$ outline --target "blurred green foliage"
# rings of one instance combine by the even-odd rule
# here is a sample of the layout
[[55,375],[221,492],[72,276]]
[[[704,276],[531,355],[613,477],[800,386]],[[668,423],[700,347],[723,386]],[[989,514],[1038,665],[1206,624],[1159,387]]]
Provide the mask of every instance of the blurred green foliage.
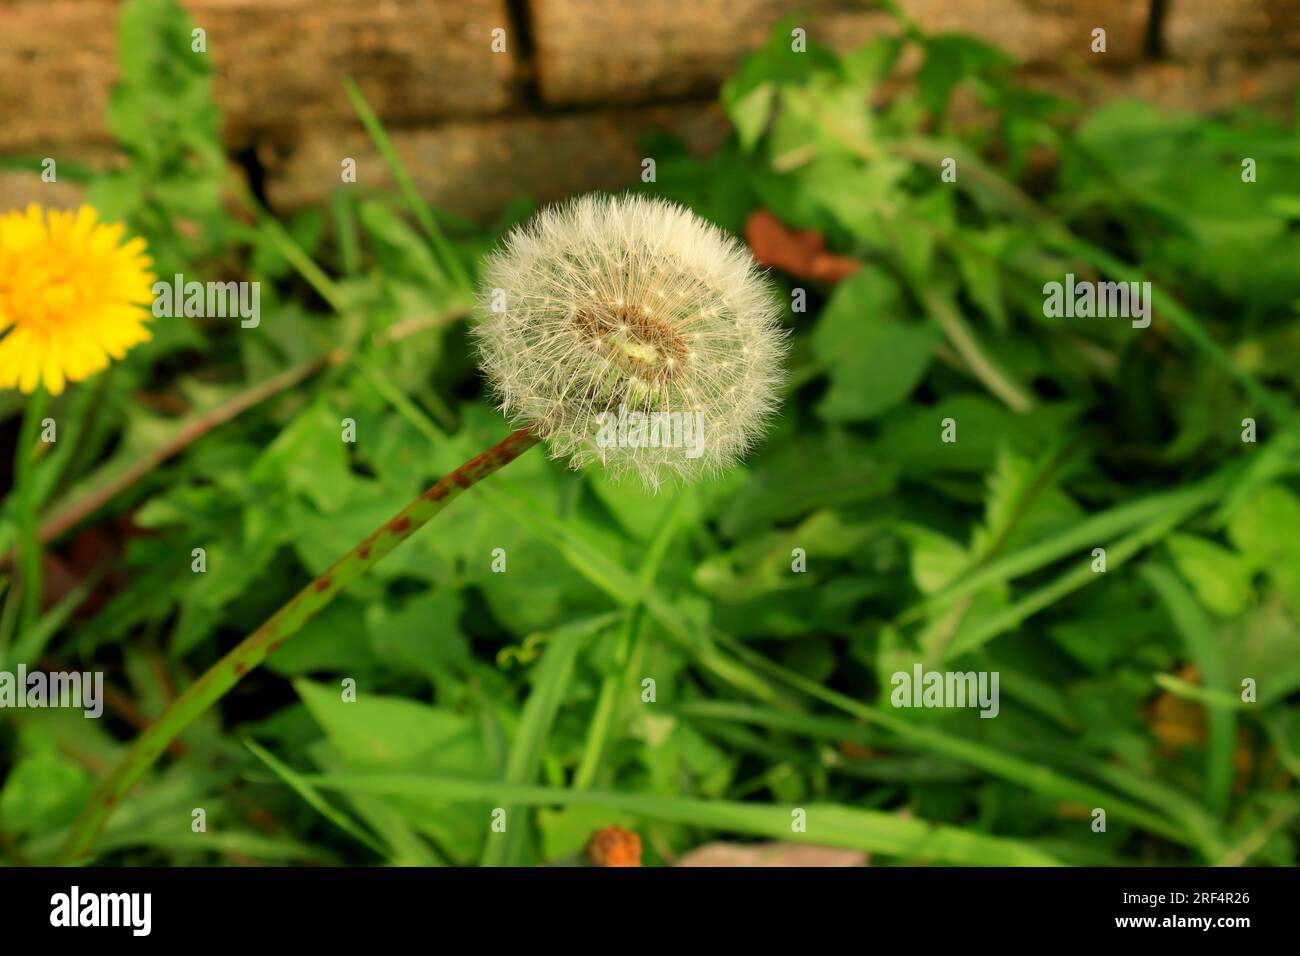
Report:
[[[1300,137],[1245,109],[1221,118],[1167,116],[1137,101],[1087,111],[1017,85],[1004,54],[971,38],[904,33],[841,57],[817,48],[794,54],[784,27],[727,82],[722,98],[736,138],[705,162],[657,140],[658,191],[737,233],[759,208],[865,264],[834,287],[776,273],[783,290],[805,289],[810,307],[788,315],[795,342],[790,390],[778,426],[746,467],[721,481],[652,495],[530,455],[473,492],[355,585],[193,727],[115,815],[95,849],[100,862],[536,863],[570,858],[600,825],[633,826],[656,864],[714,837],[799,839],[872,851],[880,863],[1295,863],[1300,761],[1300,437],[1294,412],[1300,355]],[[277,224],[226,177],[204,58],[189,56],[189,25],[170,1],[131,0],[122,13],[123,72],[110,117],[130,164],[93,184],[95,201],[149,239],[161,271],[263,281],[262,325],[160,320],[156,340],[111,374],[59,400],[57,413],[80,423],[78,455],[46,459],[52,511],[85,495],[219,405],[341,345],[347,357],[203,436],[114,498],[84,528],[130,515],[122,566],[79,613],[56,604],[34,634],[5,636],[6,659],[106,671],[120,698],[107,720],[54,710],[4,714],[0,846],[13,861],[48,861],[98,776],[166,699],[430,482],[505,435],[505,423],[483,398],[465,333],[466,292],[446,254],[468,272],[528,203],[485,231],[401,198],[343,185],[330,204]],[[1159,289],[1155,323],[1043,317],[1043,285],[1069,273],[1105,279],[1112,260]],[[889,676],[920,661],[931,668],[1001,672],[1001,712],[895,710]],[[895,83],[909,49],[923,63],[911,82]],[[207,809],[208,833],[190,832],[191,808]],[[807,833],[790,833],[791,808],[807,809]],[[1245,417],[1258,419],[1259,443],[1241,441]],[[509,810],[507,833],[490,831],[495,807]],[[507,549],[508,573],[492,573],[493,548]],[[1242,182],[1242,158],[1258,161],[1258,182]],[[206,549],[206,574],[190,572],[194,547]],[[417,330],[395,343],[382,335],[405,322]],[[792,550],[807,552],[807,572],[791,572]],[[945,418],[956,421],[957,442],[939,441]],[[343,419],[355,420],[356,444],[340,441]],[[1242,702],[1242,679],[1257,681],[1257,701]],[[356,681],[356,703],[340,700],[343,679]]]

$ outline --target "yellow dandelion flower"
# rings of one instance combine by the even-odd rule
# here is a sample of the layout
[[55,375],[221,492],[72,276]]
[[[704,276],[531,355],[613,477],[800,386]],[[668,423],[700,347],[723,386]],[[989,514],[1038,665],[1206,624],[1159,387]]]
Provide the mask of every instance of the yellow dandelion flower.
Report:
[[14,388],[30,394],[42,383],[51,394],[59,395],[67,381],[81,381],[106,367],[110,358],[121,358],[129,348],[151,337],[145,323],[150,317],[154,277],[143,239],[134,238],[123,244],[124,226],[98,223],[95,210],[84,205],[76,213],[43,209],[34,203],[23,212],[15,211],[0,216],[0,363],[0,388]]

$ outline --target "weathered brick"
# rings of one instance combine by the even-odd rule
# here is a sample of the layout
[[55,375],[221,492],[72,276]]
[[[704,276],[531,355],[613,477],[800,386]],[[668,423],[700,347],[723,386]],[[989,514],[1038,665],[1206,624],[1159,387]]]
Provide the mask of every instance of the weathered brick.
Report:
[[[616,5],[597,0],[529,0],[540,91],[545,101],[556,104],[638,102],[709,94],[732,70],[743,54],[765,44],[774,25],[784,16],[798,14],[794,24],[804,27],[809,39],[840,50],[853,48],[874,35],[898,32],[890,15],[855,0],[702,0],[686,5],[677,0],[646,0]],[[1140,57],[1144,46],[1148,5],[1134,0],[1002,0],[991,15],[989,4],[967,0],[899,0],[902,10],[923,29],[932,32],[966,32],[993,42],[1027,64],[1057,63],[1068,58],[1116,65]],[[1107,54],[1091,53],[1091,31],[1098,26],[1107,29]]]
[[85,189],[79,184],[64,179],[51,183],[44,182],[38,173],[19,170],[0,170],[0,213],[26,208],[29,203],[37,202],[49,208],[74,209],[84,201]]
[[[517,117],[451,122],[429,130],[396,131],[391,135],[396,149],[411,173],[421,194],[435,204],[481,221],[495,216],[509,199],[524,197],[545,201],[592,189],[616,189],[639,180],[646,135],[662,130],[681,138],[700,154],[717,146],[728,135],[725,122],[713,104],[677,104],[544,117]],[[354,157],[358,167],[358,190],[392,190],[393,182],[384,163],[362,131],[350,129],[314,130],[282,164],[272,161],[267,191],[273,206],[283,209],[319,202],[340,186],[340,161],[345,156]]]
[[[514,103],[519,60],[505,0],[388,0],[360,3],[350,0],[191,0],[187,3],[196,22],[208,29],[209,48],[217,65],[216,95],[227,119],[227,138],[238,144],[251,140],[293,142],[318,125],[351,118],[355,114],[340,84],[341,76],[352,75],[381,119],[391,125],[418,125],[445,118],[495,113]],[[506,53],[491,51],[492,29],[507,29]]]
[[105,116],[111,85],[118,1],[80,2],[76,0],[3,0],[0,36],[0,153],[40,152],[64,144],[103,143],[109,139]]
[[1300,3],[1295,0],[1168,0],[1162,31],[1164,52],[1174,58],[1206,59],[1228,56],[1264,56],[1300,52]]
[[[348,0],[186,0],[185,5],[196,25],[207,30],[207,47],[214,64],[216,95],[224,116],[226,141],[235,149],[266,140],[292,142],[317,124],[336,123],[354,114],[340,84],[340,76],[353,75],[384,122],[402,125],[429,123],[443,118],[497,112],[517,102],[519,71],[518,47],[505,0],[389,0],[361,4]],[[117,0],[0,0],[0,152],[13,153],[107,142],[111,136],[104,116],[116,74]],[[494,27],[507,29],[507,53],[495,54],[489,48]]]
[[1121,71],[1064,76],[1043,72],[1025,78],[1026,84],[1088,103],[1098,103],[1120,97],[1144,99],[1166,110],[1202,115],[1233,110],[1246,104],[1283,119],[1291,115],[1295,105],[1295,93],[1300,87],[1300,58],[1278,57],[1266,60],[1237,58],[1198,62],[1159,61],[1143,63]]

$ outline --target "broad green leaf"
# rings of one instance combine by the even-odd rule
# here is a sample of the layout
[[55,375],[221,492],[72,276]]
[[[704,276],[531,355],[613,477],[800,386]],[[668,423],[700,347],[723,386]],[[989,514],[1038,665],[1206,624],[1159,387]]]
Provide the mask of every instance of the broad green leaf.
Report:
[[1240,555],[1209,540],[1194,535],[1178,533],[1170,535],[1166,543],[1173,560],[1181,575],[1191,583],[1199,600],[1209,610],[1226,617],[1232,617],[1243,612],[1249,604],[1253,595],[1250,568]]
[[879,271],[867,267],[838,286],[819,321],[813,337],[815,355],[829,368],[831,385],[817,410],[822,417],[832,421],[858,421],[870,419],[903,401],[916,387],[928,365],[938,337],[933,326],[901,320],[901,295],[895,282]]
[[355,701],[344,700],[341,686],[329,686],[299,678],[294,683],[295,689],[334,747],[348,760],[368,766],[401,765],[420,759],[432,766],[465,769],[481,766],[483,756],[475,722],[467,717],[409,699],[376,694],[358,686]]
[[1278,484],[1261,488],[1233,514],[1228,525],[1229,537],[1252,569],[1265,572],[1288,594],[1295,608],[1300,611],[1300,498]]

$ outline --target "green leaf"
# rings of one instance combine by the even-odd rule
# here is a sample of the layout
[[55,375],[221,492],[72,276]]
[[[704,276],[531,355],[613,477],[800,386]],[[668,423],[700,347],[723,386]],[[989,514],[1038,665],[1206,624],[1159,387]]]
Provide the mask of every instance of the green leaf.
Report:
[[863,269],[837,287],[812,336],[815,354],[829,369],[831,385],[817,412],[830,421],[860,421],[870,419],[903,401],[914,390],[928,366],[938,335],[933,326],[900,321],[901,294],[894,281],[877,269]]
[[434,678],[440,676],[448,667],[464,667],[471,659],[469,643],[460,628],[459,620],[464,608],[464,600],[460,591],[440,589],[415,596],[396,610],[376,603],[366,610],[366,625],[370,646],[378,658],[388,666]]
[[965,549],[957,542],[943,535],[918,527],[904,528],[904,534],[912,542],[911,559],[912,576],[919,590],[925,595],[937,592],[957,578],[969,565],[969,557]]
[[52,751],[45,751],[19,759],[10,769],[0,796],[0,825],[12,833],[52,830],[69,823],[75,818],[81,805],[93,789],[94,781],[83,768],[71,760]]
[[1239,555],[1209,540],[1189,534],[1176,533],[1167,538],[1166,545],[1180,574],[1191,583],[1199,600],[1207,609],[1226,617],[1236,616],[1246,609],[1253,595],[1250,567]]
[[993,68],[1012,64],[1014,60],[1001,50],[981,40],[960,34],[942,34],[928,37],[924,41],[926,58],[916,79],[921,99],[937,118],[942,118],[954,89],[964,80]]
[[364,639],[364,604],[341,597],[304,624],[298,634],[267,660],[266,666],[275,673],[288,676],[325,672],[335,672],[354,676],[373,669],[377,662],[376,655]]
[[955,259],[966,293],[999,331],[1005,331],[1008,325],[1007,311],[1003,298],[1001,273],[998,261],[1013,234],[1008,230],[991,230],[982,233],[966,232],[965,239],[977,252],[972,252],[959,245],[955,250]]
[[418,760],[449,769],[483,767],[483,756],[476,723],[467,717],[407,699],[376,694],[363,687],[357,688],[355,701],[344,700],[341,686],[328,686],[299,678],[294,683],[294,688],[331,743],[346,758],[359,764],[371,766],[400,765]]
[[587,475],[587,484],[600,500],[614,515],[623,528],[643,541],[651,541],[673,507],[682,508],[680,519],[686,525],[695,525],[699,520],[701,508],[697,486],[678,486],[667,488],[657,495],[647,495],[638,483],[626,480],[614,481],[603,470],[593,469]]
[[[983,396],[961,393],[931,405],[910,405],[883,419],[881,439],[877,449],[886,459],[901,467],[904,472],[918,475],[957,472],[986,472],[994,466],[998,452],[1003,447],[1020,454],[1035,454],[1065,432],[1079,411],[1065,403],[1055,403],[1036,409],[1034,415],[1017,415]],[[942,423],[948,417],[955,422],[956,441],[941,442]]]
[[973,557],[980,560],[1050,536],[1061,527],[1077,521],[1082,515],[1081,510],[1069,496],[1056,487],[1056,469],[1060,458],[1053,450],[1034,458],[1015,454],[1003,446],[999,451],[994,469],[987,478],[988,491],[985,507],[985,521],[973,531],[970,548]]
[[1234,512],[1228,524],[1228,536],[1252,569],[1265,572],[1288,594],[1295,608],[1300,611],[1300,498],[1277,484],[1260,489]]
[[729,118],[735,126],[742,148],[752,150],[764,132],[770,119],[776,92],[776,86],[768,80],[759,84],[751,90],[729,102],[724,100]]
[[259,484],[279,487],[302,494],[323,513],[330,514],[341,510],[351,494],[356,480],[348,465],[347,446],[342,437],[342,416],[331,412],[322,400],[318,400],[295,417],[259,458],[250,471],[250,478]]
[[[876,455],[870,445],[842,430],[823,435],[801,435],[777,445],[755,464],[755,469],[727,500],[721,514],[721,529],[728,538],[737,538],[773,524],[786,522],[815,510],[845,507],[883,498],[893,492],[897,482],[896,467],[885,458]],[[817,461],[816,469],[808,469],[809,461]]]

